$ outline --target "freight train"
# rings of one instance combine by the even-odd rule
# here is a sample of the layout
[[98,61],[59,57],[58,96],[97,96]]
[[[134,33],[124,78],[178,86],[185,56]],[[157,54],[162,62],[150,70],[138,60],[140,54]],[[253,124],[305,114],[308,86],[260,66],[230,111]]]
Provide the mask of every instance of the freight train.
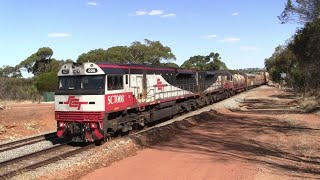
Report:
[[58,73],[59,81],[59,85],[58,89],[55,93],[55,118],[57,122],[57,136],[63,138],[71,138],[75,142],[96,142],[109,137],[117,133],[125,133],[137,127],[143,127],[154,122],[171,117],[180,113],[192,111],[200,107],[208,105],[236,94],[266,83],[269,78],[268,74],[264,72],[255,75],[238,72],[218,71],[201,71],[185,69],[132,64],[110,64],[104,63],[98,64],[87,62],[82,64],[68,63],[62,66]]

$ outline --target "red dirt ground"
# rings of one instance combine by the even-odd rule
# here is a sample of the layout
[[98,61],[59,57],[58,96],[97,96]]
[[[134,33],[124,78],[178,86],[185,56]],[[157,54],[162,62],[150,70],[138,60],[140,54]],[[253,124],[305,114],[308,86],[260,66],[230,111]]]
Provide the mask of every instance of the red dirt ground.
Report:
[[54,108],[53,104],[36,104],[38,103],[33,104],[14,104],[7,106],[5,110],[0,110],[0,142],[7,140],[15,139],[42,133],[50,131],[54,131],[56,128],[56,123],[54,120]]
[[153,145],[140,151],[135,155],[114,163],[109,166],[96,170],[82,178],[95,180],[102,179],[149,179],[188,179],[192,180],[203,179],[290,179],[320,178],[320,162],[318,137],[320,136],[320,117],[312,114],[304,114],[295,108],[296,100],[293,94],[280,91],[273,87],[265,86],[250,92],[238,108],[229,110],[224,108],[208,112],[193,118],[205,118],[205,122],[184,131],[177,132],[171,140]]

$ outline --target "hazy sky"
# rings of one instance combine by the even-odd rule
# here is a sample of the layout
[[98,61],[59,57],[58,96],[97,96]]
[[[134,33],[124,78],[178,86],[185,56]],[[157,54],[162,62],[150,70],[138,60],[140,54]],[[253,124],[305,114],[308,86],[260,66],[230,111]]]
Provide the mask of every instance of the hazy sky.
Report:
[[135,40],[142,41],[146,38],[152,40],[159,40],[165,45],[170,47],[177,58],[176,64],[181,64],[191,56],[196,55],[208,55],[211,51],[220,53],[223,60],[229,68],[264,67],[264,59],[270,56],[277,45],[282,44],[296,31],[297,24],[289,24],[281,25],[276,17],[282,13],[286,0],[271,0],[267,1],[253,0],[98,0],[94,1],[74,0],[1,0],[0,11],[0,65],[16,65],[36,51],[41,47],[51,47],[54,52],[53,58],[62,59],[71,59],[76,60],[80,54],[96,48],[106,48],[118,45],[128,45]]

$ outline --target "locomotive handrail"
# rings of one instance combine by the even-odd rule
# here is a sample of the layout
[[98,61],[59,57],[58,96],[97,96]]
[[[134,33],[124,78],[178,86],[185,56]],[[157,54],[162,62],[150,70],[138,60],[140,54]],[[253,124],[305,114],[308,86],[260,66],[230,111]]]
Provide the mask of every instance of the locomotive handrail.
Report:
[[[145,97],[142,96],[142,92],[140,92],[141,87],[137,86],[135,86],[129,87],[134,89],[133,91],[135,96],[136,96],[140,103],[162,99],[167,98],[178,96],[182,96],[190,94],[192,94],[192,92],[200,92],[205,90],[209,93],[210,92],[216,92],[221,90],[223,84],[221,81],[213,83],[212,82],[208,83],[197,83],[199,84],[194,83],[184,84],[172,85],[164,84],[166,85],[161,87],[166,89],[167,90],[161,89],[157,89],[154,85],[152,86],[148,86],[147,88],[147,92]],[[190,91],[190,93],[187,92]]]

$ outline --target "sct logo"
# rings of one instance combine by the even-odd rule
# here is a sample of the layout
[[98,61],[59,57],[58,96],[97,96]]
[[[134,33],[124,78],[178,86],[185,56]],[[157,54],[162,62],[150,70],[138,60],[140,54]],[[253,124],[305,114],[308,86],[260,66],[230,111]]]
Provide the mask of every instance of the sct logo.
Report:
[[162,84],[162,82],[160,78],[157,79],[157,84],[153,86],[156,87],[157,87],[158,90],[164,90],[164,88],[166,85],[167,84]]
[[80,99],[79,98],[75,98],[75,96],[69,96],[67,101],[65,102],[64,103],[64,104],[68,104],[70,108],[71,107],[77,107],[78,110],[80,110],[81,105],[84,104],[88,104],[88,102],[80,102]]
[[123,103],[124,101],[124,95],[110,95],[112,96],[108,96],[107,101],[108,99],[108,106],[110,104],[114,104]]

